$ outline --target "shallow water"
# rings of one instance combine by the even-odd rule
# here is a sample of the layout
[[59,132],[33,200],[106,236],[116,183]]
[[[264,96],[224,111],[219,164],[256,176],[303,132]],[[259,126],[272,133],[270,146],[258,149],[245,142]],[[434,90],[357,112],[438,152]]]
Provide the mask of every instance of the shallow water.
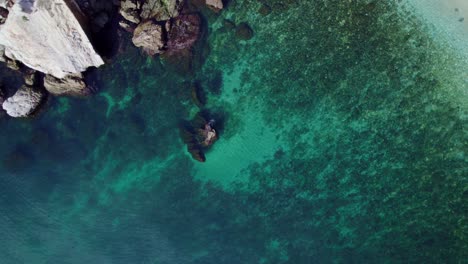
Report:
[[[46,111],[30,121],[1,118],[0,167],[0,258],[3,263],[347,263],[461,263],[468,258],[466,127],[468,103],[467,52],[446,45],[450,40],[434,34],[434,25],[422,20],[407,2],[387,1],[262,1],[274,7],[269,15],[259,15],[260,1],[237,0],[232,2],[221,15],[208,17],[209,31],[207,40],[210,50],[202,69],[183,78],[158,59],[149,59],[130,45],[110,63],[99,70],[103,85],[100,93],[88,99],[50,98]],[[219,116],[223,127],[220,138],[208,153],[206,164],[193,161],[179,137],[178,125],[182,120],[192,118],[198,110],[191,100],[189,83],[198,80],[208,95],[207,109]],[[248,41],[237,40],[234,31],[223,26],[226,18],[238,23],[247,21],[254,31],[254,38]]]

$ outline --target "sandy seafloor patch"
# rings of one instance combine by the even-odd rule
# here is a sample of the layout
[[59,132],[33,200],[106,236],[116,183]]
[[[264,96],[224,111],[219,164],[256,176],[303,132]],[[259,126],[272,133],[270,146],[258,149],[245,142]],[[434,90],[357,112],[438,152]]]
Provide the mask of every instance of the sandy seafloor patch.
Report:
[[[230,263],[462,263],[468,256],[466,125],[467,121],[467,62],[462,39],[467,39],[455,25],[466,26],[467,21],[446,21],[426,9],[413,9],[423,1],[329,1],[269,0],[261,1],[273,7],[273,12],[264,16],[259,14],[260,1],[233,1],[221,15],[207,18],[211,26],[208,38],[210,51],[203,68],[192,77],[183,78],[171,72],[159,61],[146,58],[131,46],[110,64],[101,69],[105,85],[100,94],[86,100],[66,98],[51,99],[48,111],[31,120],[1,119],[0,168],[0,258],[3,263]],[[177,123],[194,115],[196,108],[190,101],[186,83],[198,79],[208,94],[207,108],[223,117],[223,130],[219,140],[208,153],[206,164],[195,163],[186,152],[177,132]],[[223,27],[223,19],[250,23],[255,37],[248,41],[237,41],[234,31]]]

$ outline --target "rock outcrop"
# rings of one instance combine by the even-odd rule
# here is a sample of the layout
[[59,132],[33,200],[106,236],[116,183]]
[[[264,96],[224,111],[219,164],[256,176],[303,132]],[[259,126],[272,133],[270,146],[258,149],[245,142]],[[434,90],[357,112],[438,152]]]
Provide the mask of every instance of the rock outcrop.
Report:
[[33,114],[38,108],[46,97],[46,93],[40,90],[30,86],[24,85],[18,89],[18,90],[14,95],[6,99],[2,104],[2,108],[6,111],[9,116],[14,117],[27,117]]
[[5,54],[8,58],[19,61],[28,67],[44,73],[52,75],[58,78],[62,78],[69,74],[79,73],[84,71],[89,67],[93,66],[98,67],[104,63],[101,57],[96,53],[79,21],[82,21],[82,14],[78,14],[79,9],[74,0],[26,0],[21,1],[16,1],[12,6],[8,8],[8,16],[4,24],[0,26],[0,45],[5,46]]
[[89,94],[90,92],[86,84],[83,79],[81,72],[76,74],[71,74],[61,79],[55,77],[51,75],[46,75],[44,78],[44,88],[50,93],[54,95],[63,95],[80,96],[84,96]]

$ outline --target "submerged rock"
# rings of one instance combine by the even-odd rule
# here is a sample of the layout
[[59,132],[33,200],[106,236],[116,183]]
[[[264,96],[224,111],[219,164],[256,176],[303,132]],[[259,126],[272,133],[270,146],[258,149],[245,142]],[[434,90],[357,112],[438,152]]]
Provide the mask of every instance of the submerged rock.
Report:
[[30,86],[24,85],[18,89],[18,90],[13,96],[6,99],[2,104],[2,108],[6,111],[9,116],[14,117],[27,117],[33,114],[38,108],[46,97],[46,93],[45,92]]
[[52,75],[58,78],[62,78],[71,73],[77,73],[85,71],[88,67],[93,66],[98,67],[104,63],[101,57],[96,53],[87,36],[80,22],[83,18],[76,3],[72,0],[31,0],[29,1],[17,1],[8,9],[9,13],[5,23],[0,26],[0,44],[5,46],[5,55],[9,58],[19,61],[30,68]]
[[242,40],[249,40],[253,37],[254,33],[252,29],[247,23],[243,22],[236,27],[236,30],[235,35],[237,39]]
[[88,95],[89,91],[86,84],[83,79],[83,75],[80,73],[76,74],[71,74],[66,76],[65,78],[59,79],[51,75],[46,75],[44,79],[44,88],[50,93],[56,95],[62,95],[83,96]]
[[137,28],[134,30],[132,41],[135,46],[143,48],[144,51],[151,56],[156,54],[161,53],[165,43],[164,42],[163,35],[162,26],[157,24],[150,20],[143,23],[139,24]]

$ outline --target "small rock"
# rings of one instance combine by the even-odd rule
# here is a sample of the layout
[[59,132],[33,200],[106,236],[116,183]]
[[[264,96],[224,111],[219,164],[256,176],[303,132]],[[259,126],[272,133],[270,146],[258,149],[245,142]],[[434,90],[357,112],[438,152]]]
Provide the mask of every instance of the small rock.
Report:
[[224,8],[222,0],[206,0],[206,4],[208,7],[216,12],[218,12]]
[[65,77],[60,79],[55,77],[51,75],[46,75],[44,79],[44,88],[52,94],[57,95],[87,96],[90,92],[86,84],[83,79],[81,72],[76,74],[70,74]]
[[147,54],[152,56],[156,54],[161,53],[163,48],[165,45],[163,37],[162,27],[159,25],[154,23],[153,21],[149,20],[138,25],[134,31],[132,41],[135,46],[143,48],[143,49]]
[[24,85],[18,89],[18,90],[13,96],[6,99],[2,104],[3,109],[6,111],[9,116],[14,117],[27,117],[33,114],[38,108],[46,97],[46,93],[27,85]]
[[37,76],[36,71],[32,70],[33,69],[29,69],[23,73],[24,81],[26,85],[30,86],[34,86],[37,80]]

